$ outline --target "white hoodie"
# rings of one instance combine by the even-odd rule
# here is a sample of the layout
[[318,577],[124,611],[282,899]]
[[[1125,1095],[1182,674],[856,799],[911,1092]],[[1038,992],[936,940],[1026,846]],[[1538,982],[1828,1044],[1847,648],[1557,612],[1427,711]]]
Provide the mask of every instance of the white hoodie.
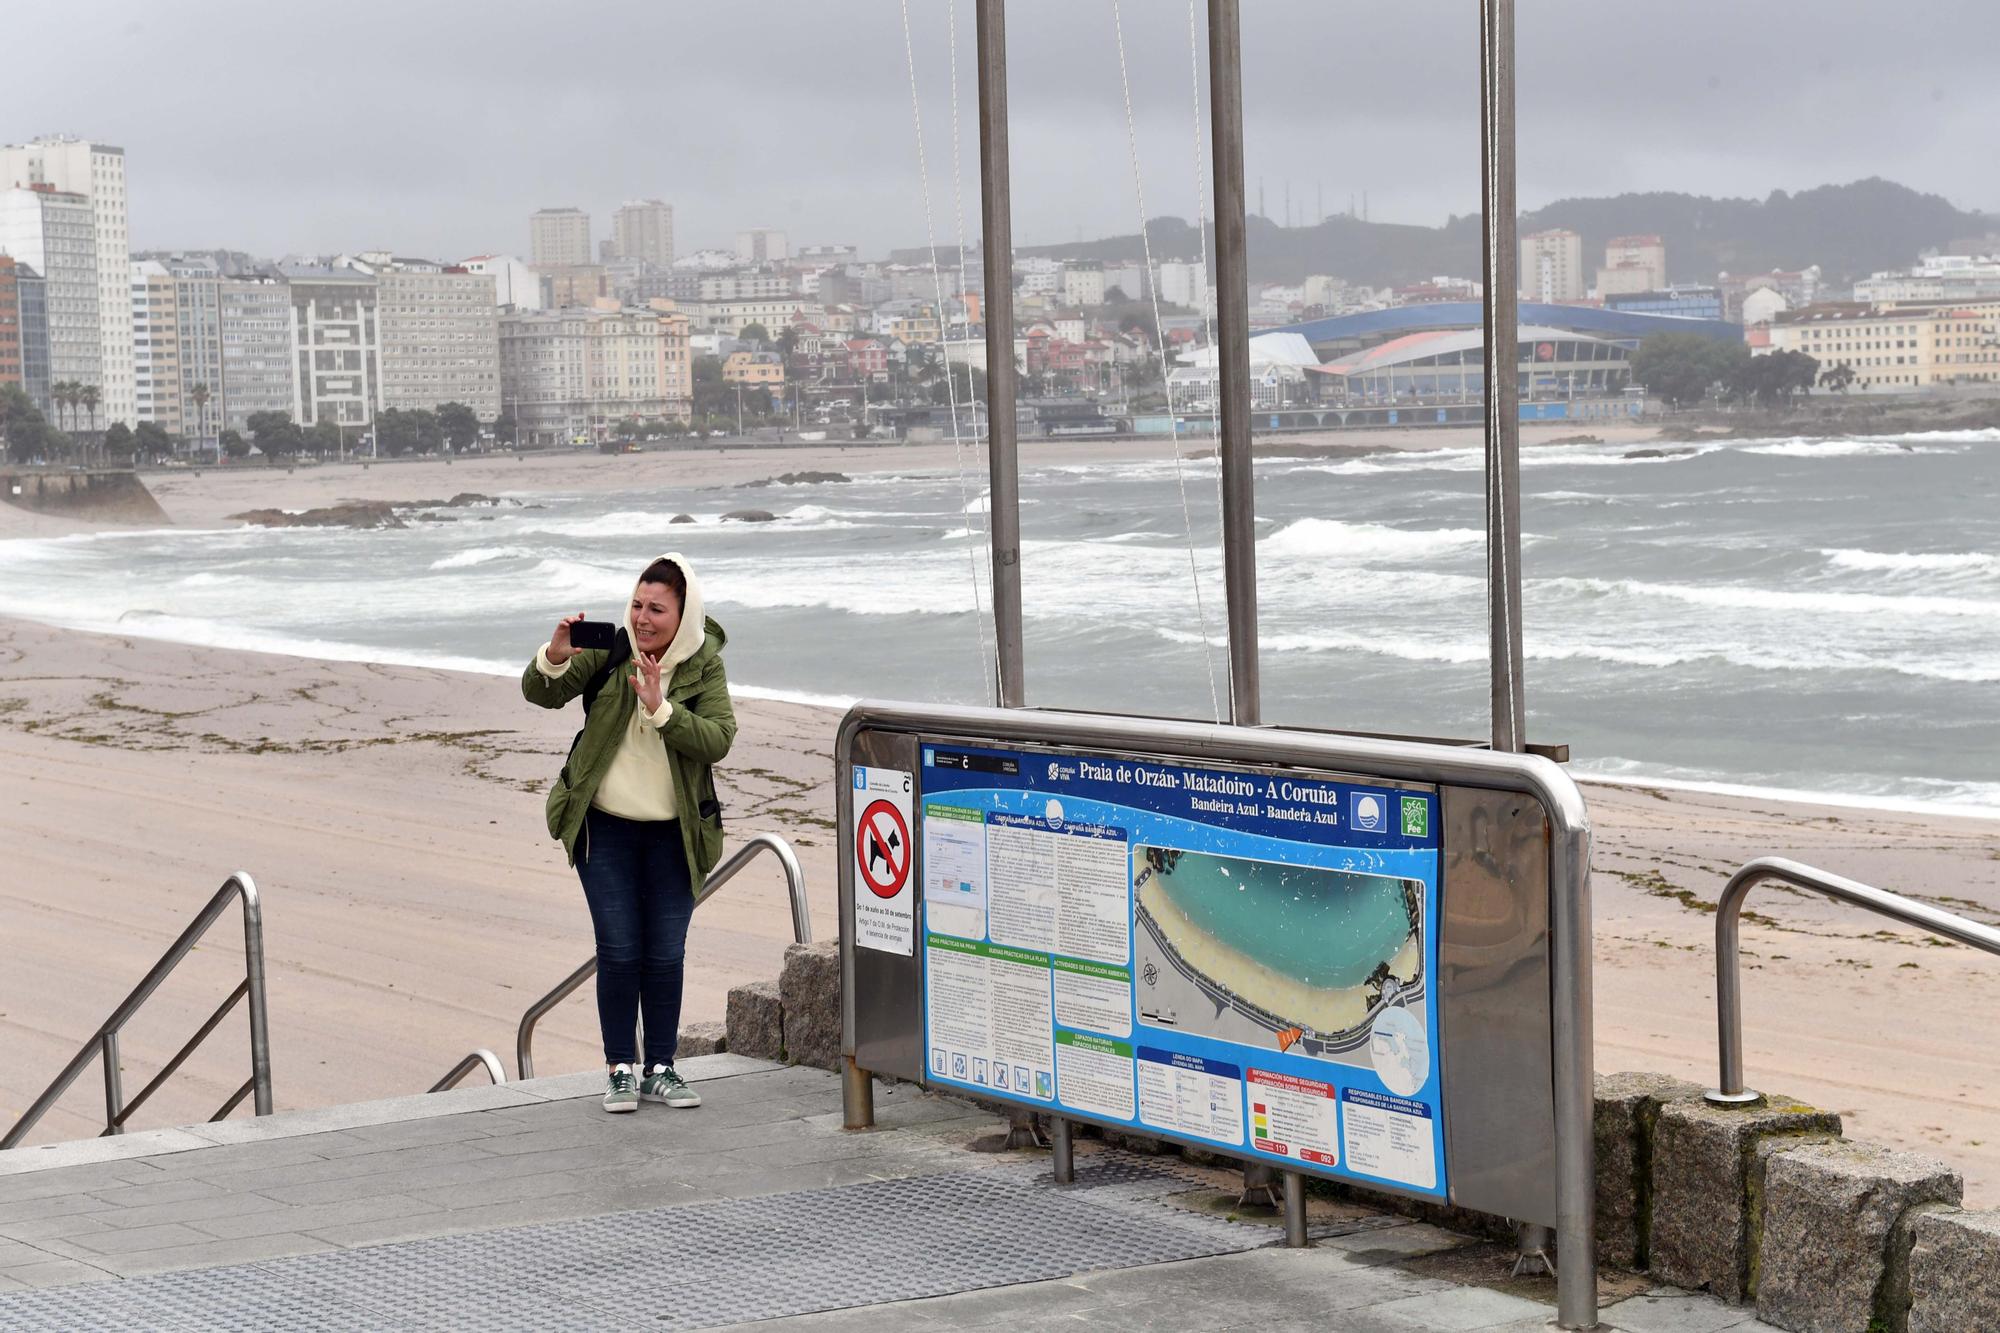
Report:
[[[676,818],[677,810],[666,748],[657,732],[672,716],[673,705],[664,698],[676,668],[700,650],[705,640],[705,616],[699,585],[690,563],[677,552],[659,557],[678,565],[687,583],[680,624],[661,659],[662,702],[658,710],[649,713],[635,703],[629,716],[623,738],[592,799],[593,808],[633,821],[664,821]],[[624,629],[634,645],[635,656],[617,669],[628,679],[638,670],[636,641],[629,598],[624,613]],[[538,665],[547,674],[560,677],[568,667],[549,664],[545,647],[538,656]]]

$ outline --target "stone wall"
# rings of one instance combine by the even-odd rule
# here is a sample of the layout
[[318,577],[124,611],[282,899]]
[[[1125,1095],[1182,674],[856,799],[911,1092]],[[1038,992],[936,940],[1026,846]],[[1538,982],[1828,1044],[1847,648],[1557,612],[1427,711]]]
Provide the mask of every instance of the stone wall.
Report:
[[[1962,1178],[1941,1160],[1843,1139],[1839,1116],[1775,1094],[1743,1107],[1712,1107],[1694,1084],[1654,1074],[1630,1073],[1599,1077],[1594,1121],[1598,1260],[1604,1265],[1650,1273],[1658,1281],[1754,1306],[1759,1319],[1794,1333],[1921,1333],[2000,1328],[2000,1211],[1962,1211]],[[727,1050],[832,1069],[840,1064],[840,974],[837,942],[790,947],[781,980],[738,987],[728,998]],[[1508,1221],[1340,1183],[1333,1192],[1472,1233],[1508,1235]],[[1181,1151],[1170,1143],[1107,1131],[1105,1136],[1151,1152]]]
[[138,476],[131,472],[75,472],[32,469],[18,470],[0,466],[0,501],[33,512],[102,521],[135,523],[167,521],[163,510]]

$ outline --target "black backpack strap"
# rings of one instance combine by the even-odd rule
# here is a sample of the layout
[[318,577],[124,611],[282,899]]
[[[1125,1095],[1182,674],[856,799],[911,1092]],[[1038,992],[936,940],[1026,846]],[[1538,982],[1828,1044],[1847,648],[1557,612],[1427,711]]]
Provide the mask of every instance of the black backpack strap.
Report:
[[621,627],[617,632],[613,646],[606,661],[586,684],[582,696],[584,709],[587,715],[601,691],[610,680],[614,672],[632,657],[631,643],[626,630]]

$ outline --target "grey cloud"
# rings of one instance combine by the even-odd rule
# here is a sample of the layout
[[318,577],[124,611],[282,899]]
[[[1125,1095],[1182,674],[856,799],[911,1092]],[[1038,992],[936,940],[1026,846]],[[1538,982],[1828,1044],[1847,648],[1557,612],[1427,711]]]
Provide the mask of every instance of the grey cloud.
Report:
[[[593,212],[600,236],[621,198],[654,195],[674,201],[682,248],[725,243],[743,226],[783,225],[798,242],[852,241],[871,251],[921,243],[925,233],[899,5],[885,0],[550,5],[519,0],[358,0],[322,21],[296,7],[229,0],[97,0],[12,17],[9,37],[23,52],[0,95],[0,137],[70,129],[127,146],[136,245],[226,245],[267,253],[385,247],[444,255],[525,247],[526,214],[543,205],[575,203]],[[1880,173],[1971,207],[2000,208],[2000,170],[1988,148],[2000,98],[1987,66],[2000,43],[2000,8],[1957,0],[1928,4],[1899,32],[1858,0],[1748,6],[1725,1],[1536,0],[1520,5],[1520,198],[1525,208],[1567,195],[1650,188],[1751,195]],[[1287,180],[1299,220],[1366,192],[1374,218],[1430,223],[1477,207],[1475,9],[1461,0],[1409,0],[1397,6],[1252,0],[1244,6],[1246,148],[1253,208],[1261,179],[1268,213],[1280,217]],[[1022,244],[1133,230],[1137,218],[1109,0],[1012,0],[1009,10],[1016,237]],[[1121,7],[1147,213],[1192,214],[1197,199],[1185,0],[1124,0]],[[955,241],[947,0],[910,0],[935,231],[941,245]],[[966,226],[977,232],[972,9],[957,0],[960,186]]]

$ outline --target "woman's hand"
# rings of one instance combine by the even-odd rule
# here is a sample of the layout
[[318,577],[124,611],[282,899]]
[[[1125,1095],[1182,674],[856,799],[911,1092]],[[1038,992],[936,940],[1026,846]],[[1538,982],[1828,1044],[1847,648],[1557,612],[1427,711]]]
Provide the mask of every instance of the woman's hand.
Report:
[[547,659],[552,666],[560,666],[572,656],[574,651],[570,637],[570,628],[572,624],[585,618],[583,612],[560,619],[550,639],[546,652]]
[[662,690],[660,677],[662,666],[660,657],[639,652],[635,657],[636,669],[631,679],[641,706],[648,715],[658,710],[662,702]]

